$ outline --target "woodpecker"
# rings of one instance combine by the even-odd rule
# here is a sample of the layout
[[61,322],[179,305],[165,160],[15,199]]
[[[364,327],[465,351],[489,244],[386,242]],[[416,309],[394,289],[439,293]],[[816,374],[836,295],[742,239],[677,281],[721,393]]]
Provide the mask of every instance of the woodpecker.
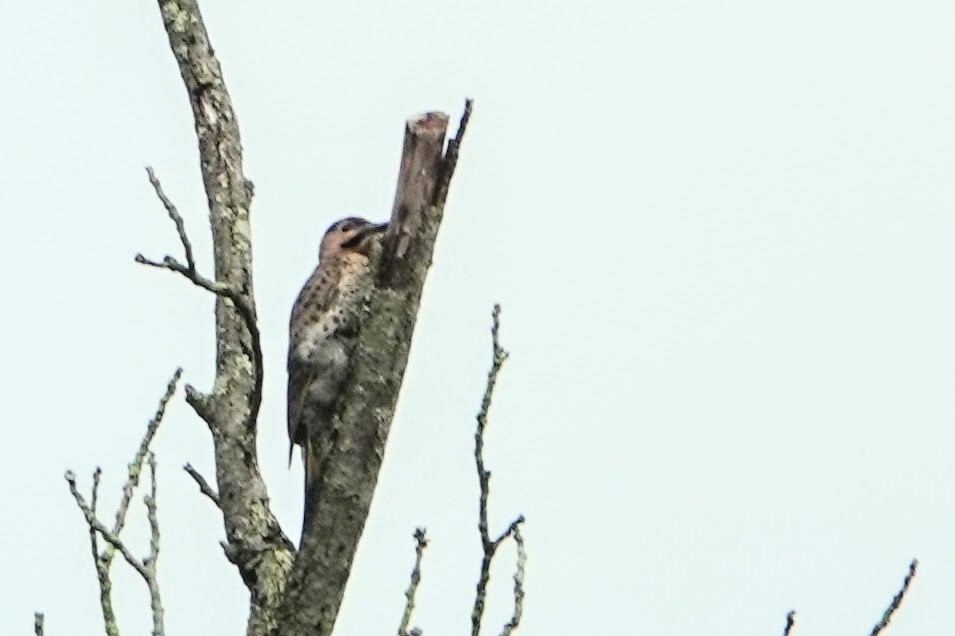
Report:
[[335,439],[331,420],[341,393],[356,343],[360,308],[365,298],[359,282],[367,268],[371,249],[377,237],[387,228],[387,224],[375,224],[360,217],[349,217],[333,223],[325,233],[320,244],[318,265],[305,283],[292,308],[289,327],[287,417],[290,465],[295,444],[301,446],[305,474],[306,518],[307,523],[308,494],[317,476],[321,459]]

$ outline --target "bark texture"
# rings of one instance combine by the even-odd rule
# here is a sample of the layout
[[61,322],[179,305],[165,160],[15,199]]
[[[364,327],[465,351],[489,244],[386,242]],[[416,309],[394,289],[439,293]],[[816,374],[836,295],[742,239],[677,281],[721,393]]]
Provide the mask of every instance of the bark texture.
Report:
[[186,385],[187,401],[210,427],[214,444],[218,493],[190,471],[202,489],[222,511],[226,540],[223,545],[227,558],[236,565],[250,593],[249,635],[329,635],[333,629],[356,550],[368,514],[407,361],[418,308],[461,139],[472,108],[468,100],[457,137],[444,149],[448,118],[444,113],[428,113],[408,120],[391,226],[374,254],[363,284],[359,342],[344,395],[333,423],[339,434],[330,456],[325,460],[319,485],[312,490],[305,504],[312,519],[297,553],[269,509],[266,488],[256,461],[256,422],[261,400],[263,365],[252,284],[252,256],[249,217],[253,186],[243,173],[239,129],[218,61],[214,55],[196,0],[159,0],[164,26],[183,79],[193,113],[213,237],[215,269],[213,281],[198,274],[181,218],[154,183],[177,227],[186,255],[186,265],[169,256],[159,263],[137,256],[138,262],[171,270],[216,294],[216,374],[211,392],[204,394]]
[[[444,154],[448,117],[442,113],[427,113],[408,120],[391,221],[381,249],[375,252],[366,280],[366,300],[353,366],[334,424],[339,433],[337,442],[325,460],[319,483],[306,503],[312,523],[302,538],[300,548],[288,580],[275,634],[328,636],[332,632],[356,550],[369,511],[409,353],[421,295],[443,213],[443,208],[463,128]],[[461,124],[466,125],[471,106],[469,101]]]
[[215,311],[216,336],[216,374],[211,393],[202,394],[187,385],[187,401],[209,425],[214,445],[219,502],[223,514],[226,556],[236,565],[252,596],[248,634],[267,634],[274,626],[274,613],[281,599],[284,581],[294,558],[294,549],[269,508],[267,492],[256,459],[256,420],[260,404],[263,371],[255,319],[255,308],[252,285],[252,255],[249,218],[253,187],[243,174],[241,142],[238,125],[218,60],[213,53],[198,5],[194,0],[159,0],[159,5],[171,48],[180,69],[194,117],[199,146],[201,172],[207,196],[214,248],[215,282],[229,289],[229,294],[218,294]]

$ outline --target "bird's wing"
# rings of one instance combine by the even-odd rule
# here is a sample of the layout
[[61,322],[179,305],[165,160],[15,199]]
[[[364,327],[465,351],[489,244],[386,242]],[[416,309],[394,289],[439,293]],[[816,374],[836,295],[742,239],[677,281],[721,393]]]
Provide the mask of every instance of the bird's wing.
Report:
[[329,308],[335,303],[338,292],[337,278],[334,274],[335,268],[325,269],[318,267],[306,282],[295,301],[290,319],[289,336],[289,346],[287,362],[288,377],[287,396],[287,421],[290,446],[290,462],[294,445],[302,443],[306,431],[301,421],[303,401],[312,379],[312,373],[308,365],[295,352],[305,336],[308,326],[320,321]]
[[307,367],[290,356],[288,366],[287,412],[289,443],[289,464],[291,464],[294,445],[302,443],[305,429],[301,424],[302,399],[310,381],[308,375]]

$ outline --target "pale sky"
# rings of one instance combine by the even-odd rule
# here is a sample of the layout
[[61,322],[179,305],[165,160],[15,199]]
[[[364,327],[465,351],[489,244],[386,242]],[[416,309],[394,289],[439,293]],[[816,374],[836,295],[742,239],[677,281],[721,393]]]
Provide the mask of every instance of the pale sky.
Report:
[[[430,536],[414,623],[431,635],[467,633],[480,555],[471,435],[490,355],[488,329],[492,303],[504,305],[502,340],[513,355],[502,373],[487,440],[494,529],[525,513],[528,561],[523,634],[763,635],[781,633],[788,609],[798,610],[795,635],[868,634],[899,585],[913,556],[922,568],[889,634],[921,636],[950,624],[955,593],[955,398],[955,37],[955,3],[923,0],[477,2],[460,0],[339,2],[203,0],[202,8],[242,126],[247,174],[256,183],[253,217],[256,292],[267,365],[258,454],[274,509],[289,535],[298,538],[302,468],[286,469],[284,360],[289,306],[314,264],[320,235],[334,219],[355,213],[382,221],[390,212],[404,117],[423,110],[446,109],[455,123],[466,96],[476,98],[475,112],[451,191],[379,485],[337,627],[338,636],[395,633],[413,558],[412,530],[425,525]],[[61,475],[73,467],[86,490],[95,465],[105,470],[102,510],[112,514],[128,462],[171,372],[182,364],[187,382],[208,390],[213,372],[212,297],[177,277],[135,265],[132,255],[180,255],[178,240],[142,169],[151,164],[185,218],[203,272],[211,274],[210,241],[190,109],[154,2],[37,0],[4,6],[0,34],[6,61],[0,68],[0,253],[3,345],[0,468],[3,490],[0,601],[0,634],[29,634],[34,609],[46,612],[48,636],[103,633],[86,527]],[[168,634],[244,634],[248,597],[237,573],[218,548],[222,519],[180,468],[187,460],[213,478],[211,439],[179,393],[158,436],[161,579]],[[124,634],[149,633],[148,601],[144,584],[117,558],[115,600]],[[509,614],[513,549],[507,548],[494,571],[485,634],[497,634]],[[127,539],[139,555],[147,551],[144,508],[138,496]]]

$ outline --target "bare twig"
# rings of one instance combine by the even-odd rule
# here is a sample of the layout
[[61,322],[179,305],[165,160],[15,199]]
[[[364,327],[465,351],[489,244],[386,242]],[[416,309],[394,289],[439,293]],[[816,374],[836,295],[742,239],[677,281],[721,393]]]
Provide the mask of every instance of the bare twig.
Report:
[[[114,551],[119,551],[128,564],[136,570],[147,584],[150,594],[154,626],[153,636],[164,636],[163,614],[155,568],[156,558],[158,554],[158,526],[156,525],[155,504],[151,496],[146,496],[149,519],[152,532],[150,555],[141,561],[135,557],[121,539],[102,524],[96,517],[91,507],[78,491],[75,475],[72,471],[67,471],[65,477],[69,485],[70,491],[73,495],[90,528],[97,532]],[[108,570],[109,565],[104,554],[98,557],[97,564],[99,569],[101,562],[106,570],[105,592],[101,581],[101,600],[104,595],[108,598],[109,583]],[[117,633],[114,616],[112,622],[107,624],[107,633]],[[104,607],[104,618],[108,610]],[[155,484],[153,484],[153,494],[155,491]],[[154,467],[154,460],[150,465]]]
[[[93,476],[93,481],[91,495],[91,501],[90,505],[95,515],[98,502],[98,494],[102,471],[101,467],[97,467],[94,471]],[[91,530],[91,541],[95,554],[98,554],[98,545],[97,536],[95,532]]]
[[[513,594],[514,596],[514,604],[512,616],[509,622],[504,625],[501,636],[509,636],[518,627],[522,617],[523,609],[524,592],[523,585],[526,561],[526,551],[523,537],[518,524],[512,524],[513,530],[513,536],[517,550],[517,561],[515,574],[513,578],[514,582]],[[523,516],[519,518],[523,521]]]
[[492,366],[488,374],[485,391],[477,418],[477,430],[475,434],[475,450],[474,454],[480,485],[479,518],[479,530],[482,542],[486,549],[492,545],[488,532],[487,507],[490,473],[485,467],[483,456],[484,434],[487,424],[488,415],[498,375],[509,354],[501,346],[499,340],[500,314],[500,305],[495,305],[492,315],[493,322],[491,331],[493,351]]
[[183,468],[188,473],[197,484],[201,493],[210,499],[217,507],[221,508],[218,494],[214,490],[207,481],[191,464],[187,463]]
[[185,266],[172,256],[165,256],[162,261],[150,260],[138,252],[133,259],[138,263],[161,269],[166,269],[180,274],[196,285],[216,295],[229,300],[243,319],[250,334],[253,358],[255,362],[255,367],[259,370],[257,376],[257,390],[261,392],[263,355],[261,348],[260,334],[257,325],[255,313],[245,294],[229,285],[213,281],[204,277],[193,267]]
[[[89,527],[91,549],[100,590],[100,599],[106,634],[110,636],[118,636],[118,630],[111,600],[111,583],[109,572],[115,554],[118,550],[125,560],[142,576],[150,591],[154,623],[154,636],[163,636],[162,611],[155,571],[155,566],[159,548],[159,534],[155,503],[156,485],[155,460],[150,447],[183,371],[178,368],[170,380],[153,417],[148,424],[135,456],[128,467],[127,479],[123,487],[123,492],[115,517],[112,529],[106,527],[97,517],[97,509],[102,471],[99,467],[94,471],[91,498],[89,504],[78,490],[75,473],[69,469],[65,475],[70,490]],[[144,462],[150,465],[151,489],[145,499],[151,531],[150,555],[142,561],[136,558],[119,537],[124,526],[134,491],[138,487]],[[103,550],[99,550],[98,537],[102,537],[106,544]]]
[[44,636],[44,614],[40,612],[35,612],[34,619],[34,630],[35,636]]
[[188,269],[192,271],[196,270],[195,262],[191,244],[186,233],[184,222],[177,209],[171,201],[165,194],[160,183],[151,166],[147,166],[146,171],[150,182],[154,188],[157,196],[163,204],[170,218],[174,223],[185,253]]
[[422,633],[420,629],[416,627],[408,630],[411,618],[415,605],[415,598],[421,577],[421,563],[424,551],[428,543],[426,536],[426,532],[424,528],[417,528],[413,534],[416,544],[416,555],[414,567],[411,574],[410,583],[405,593],[406,602],[402,618],[397,632],[398,636],[418,636]]
[[[160,269],[164,269],[180,274],[195,285],[230,301],[243,320],[249,333],[255,371],[255,390],[260,396],[263,379],[263,354],[261,348],[261,340],[254,308],[247,293],[237,287],[211,280],[201,275],[197,270],[191,243],[186,232],[184,222],[177,209],[162,189],[161,185],[152,168],[147,166],[146,169],[149,179],[175,226],[184,250],[187,262],[185,266],[175,258],[168,255],[161,261],[152,260],[138,252],[133,259],[138,263]],[[200,412],[200,417],[207,418]]]
[[447,199],[450,183],[456,167],[459,156],[459,152],[473,109],[473,99],[469,98],[465,100],[465,106],[455,136],[449,140],[447,148],[443,158],[441,178],[436,193],[436,204],[443,205]]
[[[118,629],[111,601],[111,582],[109,576],[109,570],[112,559],[112,551],[108,555],[100,553],[97,530],[89,525],[89,531],[92,556],[97,576],[100,592],[100,603],[103,616],[105,629],[107,636],[118,636]],[[93,474],[93,482],[90,507],[94,516],[96,515],[100,482],[102,471],[98,466]]]
[[163,620],[164,612],[161,600],[156,570],[159,553],[160,534],[157,513],[156,497],[157,491],[156,462],[154,453],[148,452],[148,461],[150,468],[150,493],[144,497],[144,502],[147,509],[147,516],[150,528],[150,548],[149,555],[142,561],[148,574],[146,581],[150,596],[153,625],[153,636],[162,636],[164,632]]
[[882,632],[888,625],[893,615],[899,608],[909,588],[911,582],[916,574],[918,563],[917,559],[913,559],[909,566],[908,572],[901,587],[885,611],[881,619],[871,632],[871,636],[876,636]]
[[[182,374],[182,369],[178,367],[167,384],[166,390],[160,401],[153,417],[148,423],[146,431],[132,462],[128,467],[128,478],[124,485],[122,497],[116,513],[112,534],[119,535],[124,526],[127,513],[136,487],[138,487],[143,465],[154,437],[163,418],[168,404],[173,396]],[[109,561],[113,558],[113,550],[107,546],[106,554]]]
[[491,473],[485,467],[483,455],[484,437],[489,412],[498,375],[509,355],[500,344],[499,338],[500,320],[500,305],[495,305],[492,314],[492,344],[493,350],[492,365],[488,375],[485,391],[477,417],[477,430],[475,434],[475,450],[474,454],[480,489],[478,527],[482,544],[483,554],[472,614],[472,636],[479,636],[484,609],[492,559],[502,542],[513,535],[518,548],[517,572],[514,578],[514,609],[511,620],[505,625],[502,634],[507,636],[517,628],[522,614],[524,593],[523,588],[524,569],[526,556],[523,539],[518,528],[525,520],[522,514],[513,521],[501,535],[492,540],[489,535],[487,506]]
[[70,490],[88,525],[94,529],[114,551],[119,551],[127,562],[145,579],[148,575],[141,561],[134,556],[121,540],[95,517],[91,508],[77,488],[76,476],[73,471],[69,470],[64,474]]
[[198,286],[217,295],[233,300],[239,293],[235,290],[224,284],[215,282],[204,277],[198,273],[198,271],[180,263],[178,260],[171,256],[165,256],[161,262],[146,258],[142,253],[137,253],[134,258],[136,262],[142,264],[161,269],[166,269],[180,274]]
[[790,636],[795,622],[795,610],[790,610],[786,616],[786,623],[784,629],[783,636]]

